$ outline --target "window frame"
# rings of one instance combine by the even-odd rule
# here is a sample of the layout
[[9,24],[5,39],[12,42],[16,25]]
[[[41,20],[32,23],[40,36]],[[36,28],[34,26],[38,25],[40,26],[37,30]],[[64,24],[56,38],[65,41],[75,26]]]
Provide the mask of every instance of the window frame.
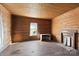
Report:
[[[34,22],[31,22],[30,25],[30,36],[37,36],[38,32],[38,23]],[[37,29],[35,30],[36,32],[37,33],[33,34],[33,30],[35,28]],[[35,27],[33,28],[32,25],[33,27],[35,25]],[[34,25],[33,25],[33,24],[34,24]]]

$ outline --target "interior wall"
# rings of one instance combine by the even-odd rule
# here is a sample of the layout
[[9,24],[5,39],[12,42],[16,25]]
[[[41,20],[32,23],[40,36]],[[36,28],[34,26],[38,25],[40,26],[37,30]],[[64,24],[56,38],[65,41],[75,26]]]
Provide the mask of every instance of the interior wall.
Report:
[[[50,19],[46,19],[32,18],[22,16],[12,15],[12,41],[14,42],[18,42],[28,40],[33,40],[37,39],[38,41],[39,37],[39,34],[42,34],[51,33],[51,20]],[[38,35],[36,36],[29,36],[30,34],[29,35],[30,31],[30,23],[33,22],[34,22],[38,24]]]
[[79,7],[77,8],[76,8],[65,13],[53,19],[52,20],[52,34],[55,36],[57,41],[60,42],[61,42],[61,31],[64,29],[69,29],[67,28],[71,29],[75,29],[79,31]]
[[[1,51],[7,47],[11,42],[11,32],[10,34],[11,30],[10,32],[11,28],[11,22],[9,21],[11,21],[10,17],[11,19],[10,13],[6,8],[1,5],[0,6],[0,18],[1,16],[0,21],[1,24],[0,24],[2,27],[2,34],[0,33],[2,35],[0,47],[0,51]],[[1,22],[2,20],[2,24]]]

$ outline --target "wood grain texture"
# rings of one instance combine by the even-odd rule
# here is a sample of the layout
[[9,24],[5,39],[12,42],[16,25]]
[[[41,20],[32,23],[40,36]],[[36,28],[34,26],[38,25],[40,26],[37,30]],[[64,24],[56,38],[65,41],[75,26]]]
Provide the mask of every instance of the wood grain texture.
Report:
[[56,3],[58,4],[54,3],[3,3],[5,4],[1,4],[3,5],[13,14],[24,16],[32,17],[39,18],[53,18],[62,14],[68,11],[78,7],[79,5],[79,4],[72,4],[74,3],[70,4],[67,3],[63,4],[59,3],[61,4]]
[[13,40],[12,38],[13,42],[14,42],[28,40],[33,40],[37,39],[35,40],[39,39],[39,36],[29,36],[30,34],[30,23],[33,22],[37,23],[38,25],[38,33],[41,34],[49,33],[50,35],[51,31],[51,20],[47,19],[43,20],[44,19],[35,18],[31,18],[20,16],[14,16],[13,14],[12,19],[12,36]]
[[[73,30],[71,29],[76,30],[79,32],[79,7],[77,8],[76,8],[72,10],[61,15],[57,17],[52,20],[52,33],[55,37],[56,36],[58,42],[61,42],[61,31],[64,29],[69,29]],[[79,45],[79,37],[78,39],[78,47]],[[79,35],[78,34],[78,36],[79,36]]]

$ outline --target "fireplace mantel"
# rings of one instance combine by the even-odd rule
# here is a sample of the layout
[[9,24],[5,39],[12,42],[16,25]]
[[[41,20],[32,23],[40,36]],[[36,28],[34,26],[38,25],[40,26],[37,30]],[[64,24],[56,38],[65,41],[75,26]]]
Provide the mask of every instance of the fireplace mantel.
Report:
[[71,29],[65,29],[67,30],[62,30],[61,33],[61,39],[62,43],[66,46],[69,46],[66,44],[70,44],[70,46],[68,47],[76,48],[76,36],[77,30],[71,30],[73,29],[69,30]]
[[40,41],[43,41],[43,36],[48,36],[48,40],[51,40],[51,34],[40,34]]

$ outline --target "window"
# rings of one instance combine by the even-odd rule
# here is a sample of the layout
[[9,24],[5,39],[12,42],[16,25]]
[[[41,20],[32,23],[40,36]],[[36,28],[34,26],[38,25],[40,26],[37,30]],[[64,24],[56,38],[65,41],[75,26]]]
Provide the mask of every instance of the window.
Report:
[[30,23],[30,36],[36,36],[38,32],[37,29],[37,23]]

